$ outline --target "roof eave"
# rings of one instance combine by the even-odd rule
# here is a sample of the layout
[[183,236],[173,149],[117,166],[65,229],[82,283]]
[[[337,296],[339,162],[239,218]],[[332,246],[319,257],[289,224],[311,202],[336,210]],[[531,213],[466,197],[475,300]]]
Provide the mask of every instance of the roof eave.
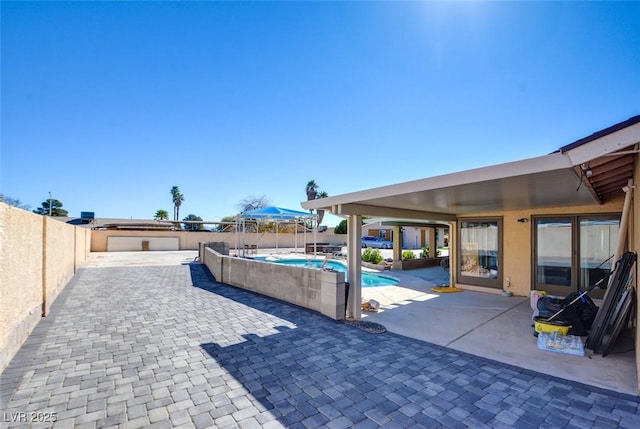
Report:
[[301,202],[302,207],[306,209],[330,209],[335,206],[355,203],[372,199],[389,197],[400,194],[425,191],[468,184],[508,178],[529,174],[564,169],[569,169],[573,167],[570,159],[564,153],[553,153],[548,155],[484,167],[402,183],[314,200]]

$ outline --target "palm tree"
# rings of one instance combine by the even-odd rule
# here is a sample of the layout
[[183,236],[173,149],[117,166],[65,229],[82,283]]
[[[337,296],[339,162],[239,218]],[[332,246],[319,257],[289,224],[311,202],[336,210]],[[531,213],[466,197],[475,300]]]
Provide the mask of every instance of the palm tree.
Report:
[[179,209],[181,205],[184,200],[184,195],[180,193],[179,187],[174,185],[171,189],[170,193],[172,194],[172,199],[174,206],[174,221],[178,221],[179,217]]
[[306,190],[307,198],[308,201],[316,199],[318,188],[318,186],[315,180],[310,180],[307,184],[305,190]]
[[[305,189],[306,191],[308,201],[321,198],[325,198],[329,196],[327,192],[323,191],[319,192],[318,190],[318,186],[315,180],[310,180],[307,184]],[[324,210],[318,208],[317,212],[318,218],[317,224],[320,225],[323,219],[325,212]],[[309,210],[312,212],[314,210]]]
[[[317,209],[318,220],[317,223],[319,225],[321,224],[325,213],[325,210],[321,209]],[[329,196],[327,192],[326,191],[322,191],[316,195],[316,199],[325,198]]]
[[157,220],[168,220],[169,217],[169,213],[165,210],[159,209],[161,210],[157,210],[154,216],[154,219]]

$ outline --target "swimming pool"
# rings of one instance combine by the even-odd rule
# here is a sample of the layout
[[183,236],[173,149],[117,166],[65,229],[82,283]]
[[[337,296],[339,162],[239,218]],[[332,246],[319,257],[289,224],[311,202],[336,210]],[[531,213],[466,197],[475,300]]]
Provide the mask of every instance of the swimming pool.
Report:
[[[272,263],[294,266],[320,269],[325,261],[316,259],[311,260],[303,259],[281,259],[261,257],[256,257],[254,259]],[[400,282],[396,279],[382,275],[362,271],[362,287],[391,286],[396,285]],[[339,261],[333,260],[328,260],[325,267],[336,271],[347,272],[347,268],[345,264]]]

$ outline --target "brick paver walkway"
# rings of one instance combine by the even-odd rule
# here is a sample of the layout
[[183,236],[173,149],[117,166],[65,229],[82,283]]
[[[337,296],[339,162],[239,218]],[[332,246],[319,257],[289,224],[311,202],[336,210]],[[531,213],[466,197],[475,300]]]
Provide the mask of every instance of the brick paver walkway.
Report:
[[[562,380],[392,334],[373,335],[300,308],[216,283],[199,263],[177,266],[82,269],[56,302],[49,317],[43,319],[1,377],[2,427],[133,428],[137,427],[300,428],[394,428],[406,427],[581,428],[640,428],[640,402],[637,398]],[[53,417],[56,423],[30,423]]]

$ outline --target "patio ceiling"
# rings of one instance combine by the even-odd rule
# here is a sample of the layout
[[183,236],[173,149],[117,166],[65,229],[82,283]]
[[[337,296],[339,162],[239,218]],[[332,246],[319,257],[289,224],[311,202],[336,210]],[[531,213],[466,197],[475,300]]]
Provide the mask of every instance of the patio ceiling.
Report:
[[616,196],[633,176],[633,169],[640,139],[640,115],[571,144],[549,155],[377,188],[300,203],[306,209],[325,209],[337,215],[359,215],[408,219],[418,219],[432,222],[453,220],[458,216],[503,211],[600,204]]

